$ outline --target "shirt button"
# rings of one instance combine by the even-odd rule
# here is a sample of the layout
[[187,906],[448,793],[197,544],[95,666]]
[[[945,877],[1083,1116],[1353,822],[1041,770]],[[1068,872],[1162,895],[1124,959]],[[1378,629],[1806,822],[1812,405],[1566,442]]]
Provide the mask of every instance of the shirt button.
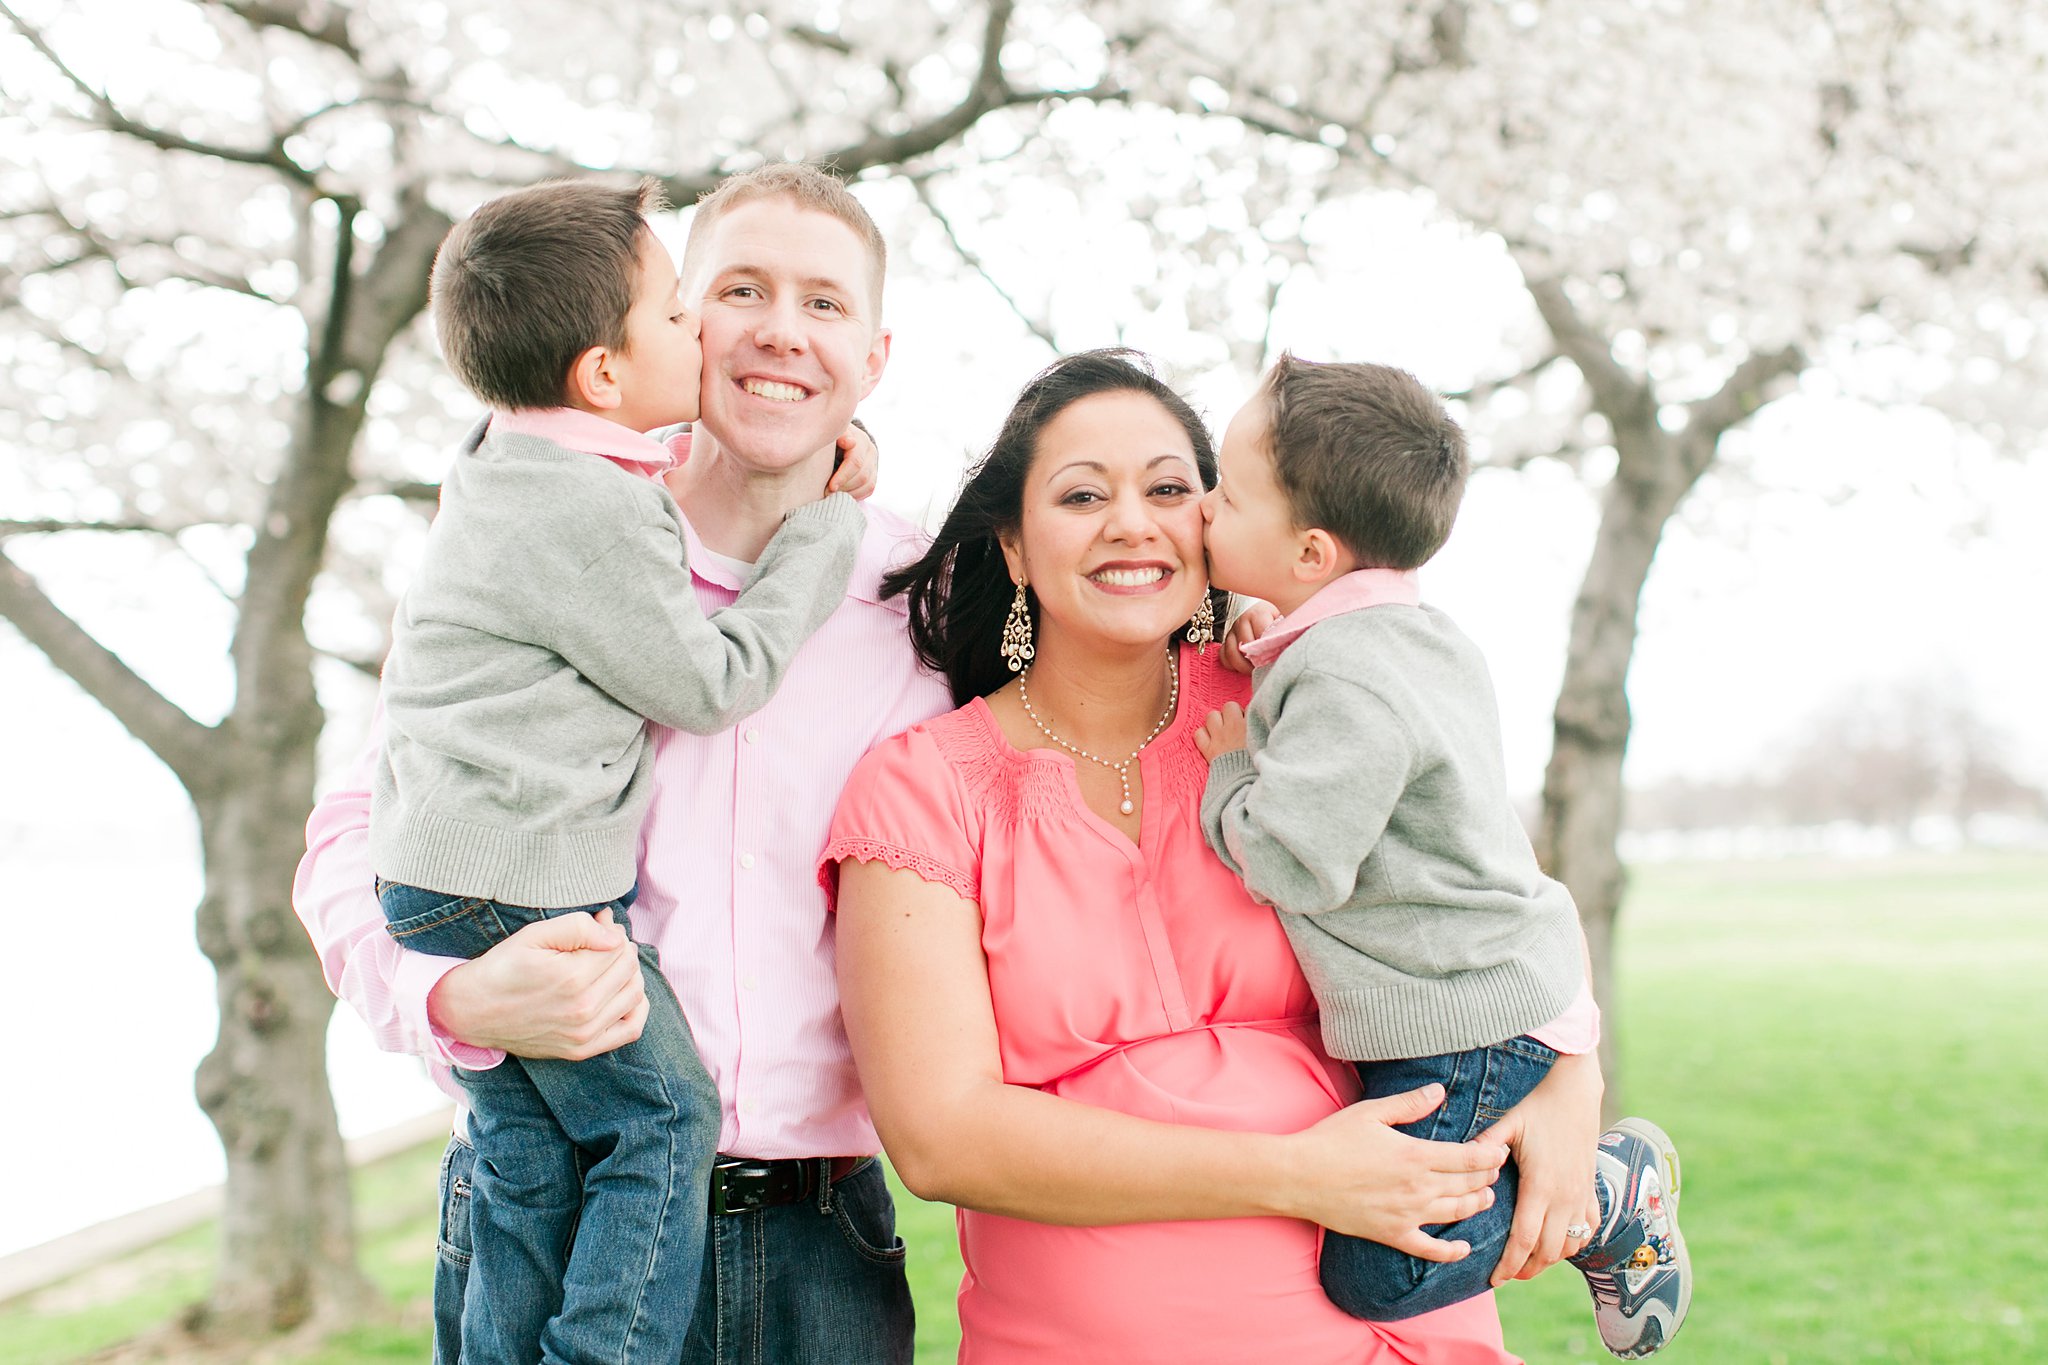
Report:
[[755,991],[758,987],[758,982],[756,977],[750,974],[742,979],[742,983],[743,989],[750,992]]
[[755,858],[753,854],[749,853],[742,853],[739,860],[740,866],[744,869],[751,869],[755,864]]
[[744,738],[747,743],[752,744],[757,743],[759,739],[759,729],[750,727],[744,733]]

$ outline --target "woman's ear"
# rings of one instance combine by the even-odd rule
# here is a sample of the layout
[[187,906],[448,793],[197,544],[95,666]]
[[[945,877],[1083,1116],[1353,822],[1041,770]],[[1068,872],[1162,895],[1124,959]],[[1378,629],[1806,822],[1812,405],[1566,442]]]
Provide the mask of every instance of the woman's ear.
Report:
[[998,534],[998,542],[1005,560],[1011,582],[1015,584],[1029,583],[1017,532],[1003,532]]

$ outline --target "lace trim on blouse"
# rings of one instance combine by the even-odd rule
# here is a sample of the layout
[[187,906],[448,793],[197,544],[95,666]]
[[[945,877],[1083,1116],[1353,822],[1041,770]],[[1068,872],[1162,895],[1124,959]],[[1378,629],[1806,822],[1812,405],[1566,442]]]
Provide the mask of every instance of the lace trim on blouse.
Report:
[[980,889],[966,875],[928,855],[879,840],[856,837],[839,837],[829,843],[821,858],[821,880],[830,892],[834,890],[832,875],[839,861],[881,862],[893,870],[909,869],[928,882],[949,888],[966,900],[979,901]]

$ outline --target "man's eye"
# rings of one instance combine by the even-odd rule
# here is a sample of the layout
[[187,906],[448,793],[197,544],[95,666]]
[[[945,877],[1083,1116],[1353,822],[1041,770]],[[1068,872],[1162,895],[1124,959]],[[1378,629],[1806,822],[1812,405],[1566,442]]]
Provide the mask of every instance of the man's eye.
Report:
[[836,301],[828,299],[814,299],[812,303],[813,307],[822,311],[839,311],[839,306]]

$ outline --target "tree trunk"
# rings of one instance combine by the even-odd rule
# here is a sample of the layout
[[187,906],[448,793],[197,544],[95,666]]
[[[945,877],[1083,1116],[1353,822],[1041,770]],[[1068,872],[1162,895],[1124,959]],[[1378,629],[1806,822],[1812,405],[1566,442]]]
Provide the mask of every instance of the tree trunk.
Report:
[[[314,785],[313,745],[308,741],[281,752],[268,746],[236,745],[221,758],[229,770],[220,796],[199,807],[207,879],[198,917],[199,944],[216,969],[219,1022],[218,1041],[196,1072],[196,1098],[219,1132],[227,1164],[218,1271],[208,1300],[195,1311],[191,1325],[205,1336],[256,1337],[314,1321],[336,1324],[354,1319],[373,1294],[357,1267],[346,1164],[326,1071],[326,1033],[334,1002],[288,900]],[[304,718],[307,734],[318,734],[318,709]]]
[[1554,716],[1554,748],[1545,773],[1537,851],[1547,871],[1571,889],[1590,948],[1594,992],[1603,1012],[1601,1063],[1607,1083],[1604,1119],[1610,1121],[1622,1111],[1614,1009],[1612,950],[1625,879],[1617,848],[1624,803],[1622,768],[1632,721],[1625,684],[1636,638],[1639,600],[1664,528],[1692,482],[1676,443],[1648,422],[1619,437],[1620,465],[1605,498],[1593,552],[1573,610],[1567,663]]

